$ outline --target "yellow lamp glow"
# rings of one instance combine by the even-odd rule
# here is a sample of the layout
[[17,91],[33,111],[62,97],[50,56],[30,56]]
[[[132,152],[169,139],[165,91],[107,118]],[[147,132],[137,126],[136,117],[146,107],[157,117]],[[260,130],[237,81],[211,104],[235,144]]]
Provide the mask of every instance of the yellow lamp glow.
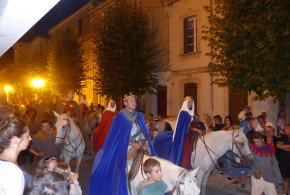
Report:
[[5,86],[4,89],[4,91],[8,92],[12,90],[12,87],[10,86]]
[[42,87],[45,85],[45,81],[41,79],[36,79],[32,81],[32,85],[37,88]]

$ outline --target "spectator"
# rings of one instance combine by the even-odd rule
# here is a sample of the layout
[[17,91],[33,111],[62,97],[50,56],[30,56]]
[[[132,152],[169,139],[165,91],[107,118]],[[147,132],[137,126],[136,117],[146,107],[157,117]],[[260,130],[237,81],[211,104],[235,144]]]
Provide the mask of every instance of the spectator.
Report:
[[37,173],[41,173],[52,172],[57,165],[58,164],[57,159],[56,157],[52,157],[48,156],[43,158],[39,161],[38,166],[36,170]]
[[158,120],[156,125],[156,129],[158,132],[159,133],[164,132],[166,128],[166,122],[164,121],[164,117],[163,116],[159,114],[157,117],[157,121]]
[[35,176],[26,188],[23,194],[26,195],[69,195],[69,184],[65,177],[62,175],[58,173],[52,172],[48,172],[50,173],[40,173]]
[[213,126],[212,117],[211,116],[207,116],[205,120],[205,123],[206,133],[210,133],[208,132],[209,130],[209,126]]
[[280,111],[278,115],[277,122],[276,120],[277,131],[277,135],[279,138],[282,134],[286,134],[284,133],[285,121],[285,111]]
[[288,188],[289,184],[288,184],[290,176],[290,136],[290,124],[286,124],[284,130],[285,134],[283,134],[277,144],[277,148],[281,149],[281,152],[279,158],[279,168],[281,172],[281,174],[283,178],[283,184],[284,194],[288,195]]
[[9,194],[18,195],[22,194],[26,182],[30,179],[30,175],[29,175],[24,172],[18,167],[17,160],[19,153],[27,148],[31,139],[28,128],[24,122],[20,119],[14,117],[10,118],[5,117],[8,120],[2,120],[0,123],[0,183],[0,194]]
[[57,131],[50,127],[50,122],[47,120],[42,120],[41,123],[41,130],[37,132],[38,133],[34,135],[32,139],[32,143],[31,147],[29,151],[33,154],[38,157],[51,156],[53,156],[59,158],[60,153],[60,149],[55,146],[56,132]]
[[277,143],[279,142],[279,138],[275,136],[274,135],[275,129],[271,126],[267,126],[266,129],[266,142],[273,145],[275,148],[275,156],[278,162],[280,161],[280,157],[281,149],[277,148]]
[[224,121],[225,126],[221,129],[223,130],[227,130],[225,131],[232,130],[234,129],[232,119],[230,116],[226,116],[225,119],[225,123]]
[[13,117],[15,112],[14,111],[12,108],[6,106],[0,105],[0,121],[5,120],[6,120],[10,117]]
[[144,171],[147,177],[148,178],[141,182],[137,185],[137,187],[138,195],[146,195],[150,194],[159,195],[164,195],[165,192],[167,188],[167,186],[163,180],[162,179],[162,174],[160,164],[156,159],[150,158],[144,162]]
[[77,173],[71,172],[71,168],[70,167],[67,163],[63,162],[61,162],[54,168],[54,172],[58,173],[64,176],[69,182],[70,189],[69,190],[69,194],[72,195],[81,195],[82,193],[82,191],[80,185],[78,181],[78,177],[79,177]]
[[222,124],[222,119],[220,115],[215,115],[214,118],[215,127],[214,125],[214,131],[222,130],[224,126],[224,124]]
[[266,117],[265,114],[263,115],[261,115],[257,117],[257,120],[259,124],[256,126],[255,131],[261,132],[265,130],[266,128],[266,126],[272,126],[273,128],[273,124],[272,123],[265,120]]
[[250,170],[252,187],[251,192],[252,195],[260,195],[264,192],[266,194],[270,194],[272,195],[277,194],[275,187],[275,184],[278,184],[282,182],[282,179],[275,156],[275,150],[273,145],[268,143],[264,141],[263,134],[260,132],[255,132],[253,139],[254,144],[250,145],[250,148],[254,156],[254,160],[253,165]]
[[205,132],[203,133],[201,134],[205,134],[206,131],[204,130],[206,130],[205,125],[204,123],[199,120],[199,116],[200,115],[196,114],[194,116],[197,127],[199,129]]
[[147,115],[147,118],[146,125],[148,129],[151,140],[155,139],[154,138],[154,131],[156,131],[156,121],[153,120],[153,113],[152,115],[151,113]]

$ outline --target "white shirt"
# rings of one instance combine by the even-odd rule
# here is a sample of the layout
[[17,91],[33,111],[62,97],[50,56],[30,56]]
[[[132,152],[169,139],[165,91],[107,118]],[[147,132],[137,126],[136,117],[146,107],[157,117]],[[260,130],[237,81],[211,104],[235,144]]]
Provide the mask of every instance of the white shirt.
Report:
[[[262,125],[258,124],[255,129],[255,131],[259,131],[260,132],[264,130],[261,126]],[[270,126],[272,126],[274,128],[273,124],[270,122],[266,121],[266,123],[265,127]]]
[[22,195],[24,188],[25,183],[23,173],[21,169],[19,167],[12,163],[7,161],[0,160],[0,195]]

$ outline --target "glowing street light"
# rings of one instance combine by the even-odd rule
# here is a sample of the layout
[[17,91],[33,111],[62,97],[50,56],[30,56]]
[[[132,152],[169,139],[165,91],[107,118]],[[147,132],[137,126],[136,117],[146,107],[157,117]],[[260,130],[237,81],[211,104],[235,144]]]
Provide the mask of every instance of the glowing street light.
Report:
[[12,87],[10,86],[5,86],[4,89],[4,91],[8,93],[8,92],[12,90]]
[[32,81],[32,85],[36,88],[39,88],[44,86],[45,85],[45,81],[41,79],[36,79]]

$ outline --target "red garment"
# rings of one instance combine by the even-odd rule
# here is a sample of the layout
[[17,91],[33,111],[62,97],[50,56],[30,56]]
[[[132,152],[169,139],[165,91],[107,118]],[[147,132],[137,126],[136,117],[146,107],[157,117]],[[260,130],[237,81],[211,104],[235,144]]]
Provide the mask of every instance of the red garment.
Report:
[[95,130],[93,135],[92,140],[93,145],[96,152],[100,150],[103,146],[105,142],[106,138],[112,123],[113,118],[117,112],[116,110],[114,113],[108,110],[105,110],[102,117],[100,124]]
[[77,117],[74,107],[73,103],[71,102],[73,101],[65,101],[65,106],[63,112],[63,113],[67,113],[70,112],[70,116],[71,118],[76,117]]
[[[198,140],[195,139],[197,139],[199,135],[200,134],[192,130],[189,130],[184,141],[183,150],[182,158],[181,163],[181,167],[185,168],[186,169],[191,170],[191,155],[193,151],[193,142]],[[195,128],[200,129],[200,128],[194,119],[190,124],[190,125],[189,129],[191,129]]]

